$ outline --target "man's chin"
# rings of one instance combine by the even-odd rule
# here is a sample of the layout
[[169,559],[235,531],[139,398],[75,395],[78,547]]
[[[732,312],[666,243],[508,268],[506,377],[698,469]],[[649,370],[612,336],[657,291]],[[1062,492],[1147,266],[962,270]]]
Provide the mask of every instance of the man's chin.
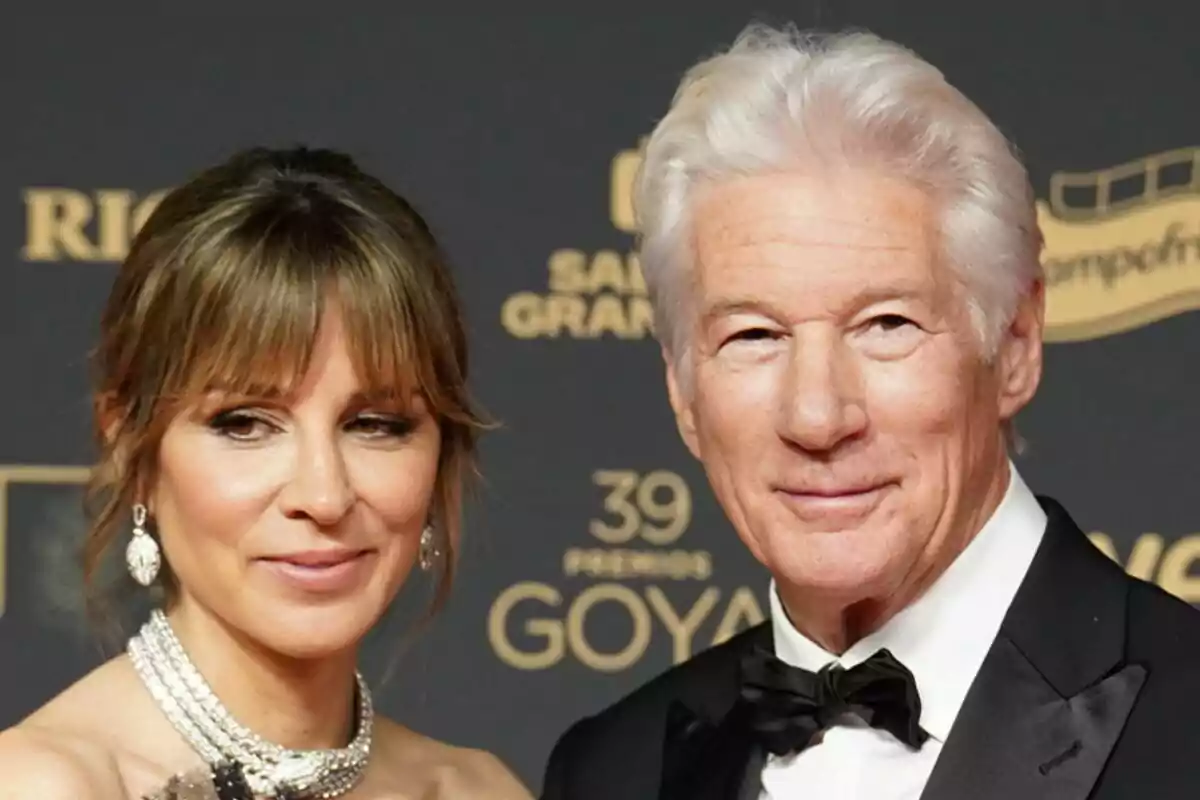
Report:
[[781,597],[786,601],[790,596],[799,602],[846,606],[889,594],[896,582],[893,566],[888,559],[864,559],[861,553],[852,558],[827,558],[811,559],[781,558],[767,565],[780,589]]

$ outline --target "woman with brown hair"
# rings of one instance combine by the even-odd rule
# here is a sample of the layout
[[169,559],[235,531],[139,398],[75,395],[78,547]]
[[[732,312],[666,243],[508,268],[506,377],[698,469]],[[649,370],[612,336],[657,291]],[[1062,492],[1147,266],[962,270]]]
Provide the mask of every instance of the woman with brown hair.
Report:
[[384,613],[415,565],[434,575],[439,605],[450,586],[459,527],[459,501],[482,423],[468,402],[465,334],[456,292],[439,247],[421,217],[408,203],[342,155],[331,151],[254,149],[213,167],[168,195],[141,228],[120,271],[102,319],[102,337],[96,353],[95,419],[102,454],[90,490],[91,527],[84,549],[89,588],[107,554],[123,555],[130,578],[163,599],[120,656],[102,665],[0,737],[1,797],[72,798],[529,798],[526,788],[492,755],[439,743],[374,714],[370,690],[357,671],[359,644]]

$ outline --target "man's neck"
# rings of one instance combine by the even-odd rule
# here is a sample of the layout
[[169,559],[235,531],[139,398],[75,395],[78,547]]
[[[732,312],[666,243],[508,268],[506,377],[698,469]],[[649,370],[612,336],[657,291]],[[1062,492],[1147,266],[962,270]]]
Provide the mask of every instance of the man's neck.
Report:
[[[881,628],[892,615],[884,612],[884,603],[873,600],[865,600],[853,605],[836,607],[831,613],[821,614],[813,613],[810,605],[803,602],[789,601],[789,595],[794,598],[796,593],[788,591],[783,585],[779,585],[780,600],[793,626],[802,634],[832,655],[841,656],[857,642]],[[798,614],[792,609],[800,609],[806,613]]]
[[234,720],[266,740],[291,749],[343,748],[352,736],[356,717],[355,652],[340,653],[323,659],[303,660],[291,659],[269,651],[237,632],[195,604],[183,601],[169,613],[171,624],[185,651]]

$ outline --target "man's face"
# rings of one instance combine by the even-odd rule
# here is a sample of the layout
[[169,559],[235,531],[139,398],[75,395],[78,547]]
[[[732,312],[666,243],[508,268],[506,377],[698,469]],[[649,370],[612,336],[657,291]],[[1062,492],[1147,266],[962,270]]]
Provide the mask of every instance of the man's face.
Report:
[[900,594],[952,559],[980,527],[1004,491],[1008,474],[1002,424],[1031,399],[1041,374],[1041,287],[1025,300],[993,359],[985,360],[955,273],[939,261],[933,201],[923,190],[873,174],[847,171],[830,174],[779,173],[731,180],[701,189],[693,208],[694,302],[686,364],[667,363],[669,388],[684,440],[704,465],[717,496],[747,547],[797,597],[839,598],[847,604]]

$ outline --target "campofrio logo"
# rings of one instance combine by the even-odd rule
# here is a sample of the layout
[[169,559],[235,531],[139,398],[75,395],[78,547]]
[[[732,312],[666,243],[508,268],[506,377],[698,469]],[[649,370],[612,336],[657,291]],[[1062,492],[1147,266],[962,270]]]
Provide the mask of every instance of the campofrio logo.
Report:
[[1186,147],[1092,172],[1054,174],[1050,180],[1049,200],[1037,202],[1038,218],[1046,243],[1043,259],[1047,289],[1047,341],[1079,341],[1124,332],[1200,306],[1200,147]]

